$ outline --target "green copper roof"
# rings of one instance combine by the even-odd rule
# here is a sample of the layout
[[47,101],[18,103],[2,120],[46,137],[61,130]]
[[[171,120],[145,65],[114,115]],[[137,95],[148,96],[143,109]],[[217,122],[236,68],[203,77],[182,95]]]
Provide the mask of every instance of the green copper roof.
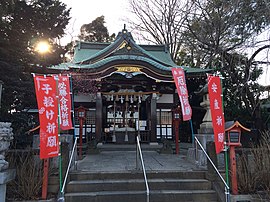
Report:
[[106,43],[97,43],[81,42],[77,42],[77,44],[75,47],[73,62],[78,64],[87,62],[93,60],[98,57],[110,53],[117,51],[124,42],[129,44],[134,50],[135,47],[135,49],[143,54],[147,57],[151,58],[154,60],[164,64],[168,66],[175,66],[175,64],[172,60],[170,56],[170,54],[165,45],[137,45],[133,39],[130,33],[119,33],[118,37],[116,39],[113,43],[110,44]]
[[[119,33],[116,39],[113,43],[98,43],[84,42],[78,41],[75,46],[74,55],[72,62],[67,63],[63,63],[55,66],[50,67],[50,69],[65,70],[69,70],[70,68],[81,69],[96,69],[104,67],[111,67],[119,65],[137,65],[141,66],[148,65],[152,66],[152,72],[156,68],[157,71],[164,71],[164,74],[168,74],[168,72],[171,72],[171,67],[180,67],[175,64],[171,58],[170,54],[166,45],[139,45],[135,43],[131,34],[125,30],[124,31]],[[181,67],[188,73],[199,73],[211,71],[208,69],[193,68],[185,67]],[[126,47],[128,45],[132,48],[128,50]]]
[[175,66],[175,64],[172,60],[169,53],[157,51],[148,51],[150,55],[151,54],[153,57],[158,58],[162,58],[162,61],[167,64],[169,64],[171,66]]
[[161,50],[157,51],[150,51],[152,52],[147,51],[140,46],[134,43],[134,46],[137,48],[143,53],[148,56],[152,59],[156,61],[160,61],[158,62],[163,63],[169,66],[174,66],[176,65],[171,59],[170,55],[168,51],[166,53],[166,50],[160,51]]
[[[119,43],[121,38],[118,38],[114,41],[115,42],[110,44],[106,43],[97,43],[83,42],[79,42],[79,44],[75,46],[74,56],[73,61],[76,63],[81,63],[84,61],[89,60],[102,54],[109,50],[114,46]],[[81,46],[82,43],[86,47]],[[103,49],[98,48],[100,47],[104,47]],[[90,48],[87,48],[87,44],[88,46]],[[105,47],[104,46],[105,44]]]

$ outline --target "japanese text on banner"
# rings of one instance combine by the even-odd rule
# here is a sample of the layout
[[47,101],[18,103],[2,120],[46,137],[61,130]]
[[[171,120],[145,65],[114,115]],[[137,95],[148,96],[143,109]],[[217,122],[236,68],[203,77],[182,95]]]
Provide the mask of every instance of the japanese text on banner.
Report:
[[225,130],[223,110],[222,103],[222,96],[221,82],[219,77],[217,76],[208,76],[208,88],[210,104],[211,113],[213,129],[214,131],[214,136],[216,151],[217,154],[221,152],[224,148]]
[[67,76],[59,75],[58,78],[59,78],[58,85],[59,102],[60,106],[60,126],[62,130],[68,130],[74,128],[72,127],[71,112],[71,101],[70,88],[70,84],[69,77]]
[[38,106],[39,113],[40,131],[40,157],[41,159],[53,157],[58,156],[59,151],[58,128],[58,107],[56,93],[56,82],[54,78],[55,77],[34,76],[35,89]]
[[185,74],[183,69],[181,68],[172,68],[172,73],[179,97],[181,104],[181,106],[183,118],[184,121],[192,119],[191,118],[192,114],[192,110],[189,103],[188,96],[188,91],[186,85]]

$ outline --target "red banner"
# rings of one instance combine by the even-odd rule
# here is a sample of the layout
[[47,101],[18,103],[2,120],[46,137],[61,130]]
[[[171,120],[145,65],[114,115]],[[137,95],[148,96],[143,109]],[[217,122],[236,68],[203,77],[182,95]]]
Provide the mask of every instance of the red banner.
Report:
[[34,76],[34,80],[37,100],[39,113],[40,131],[40,158],[43,159],[58,156],[59,151],[58,128],[58,110],[56,86],[56,80],[52,77],[38,76]]
[[191,118],[192,114],[192,110],[189,103],[188,96],[188,91],[186,85],[185,74],[183,69],[181,68],[172,68],[172,73],[179,97],[181,103],[181,107],[184,121],[192,119]]
[[74,128],[72,127],[71,112],[71,102],[70,83],[69,78],[70,77],[66,76],[59,75],[58,78],[59,78],[58,85],[59,102],[60,118],[60,126],[62,130],[68,130]]
[[221,94],[222,96],[221,82],[219,77],[217,76],[208,76],[208,88],[210,104],[211,114],[213,127],[214,133],[214,138],[216,150],[216,153],[219,154],[224,148],[225,130],[223,108],[222,103],[222,99]]

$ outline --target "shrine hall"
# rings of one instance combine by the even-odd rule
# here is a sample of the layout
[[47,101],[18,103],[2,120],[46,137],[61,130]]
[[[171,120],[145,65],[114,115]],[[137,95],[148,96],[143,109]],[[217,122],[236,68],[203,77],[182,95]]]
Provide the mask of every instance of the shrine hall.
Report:
[[[72,77],[72,81],[75,115],[75,134],[79,134],[80,116],[80,110],[85,111],[85,117],[83,120],[83,138],[88,141],[94,140],[98,143],[130,144],[135,143],[136,136],[140,135],[141,141],[146,143],[157,142],[167,139],[174,139],[174,132],[173,112],[179,105],[179,99],[171,70],[172,67],[184,68],[189,96],[189,100],[192,110],[192,122],[195,132],[202,121],[205,111],[200,105],[202,97],[194,93],[200,89],[205,83],[209,69],[192,68],[179,66],[172,61],[167,45],[138,45],[133,38],[131,33],[124,28],[112,43],[97,43],[77,41],[74,50],[72,62],[64,63],[50,67],[51,73],[69,73]],[[191,142],[191,131],[189,122],[181,122],[179,129],[180,142]]]

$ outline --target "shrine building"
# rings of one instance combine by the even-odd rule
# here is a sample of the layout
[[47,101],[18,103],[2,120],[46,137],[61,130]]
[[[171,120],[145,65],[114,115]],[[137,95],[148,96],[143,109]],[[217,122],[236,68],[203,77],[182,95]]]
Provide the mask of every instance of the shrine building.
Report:
[[[67,73],[72,75],[72,81],[74,96],[75,120],[75,133],[79,133],[79,117],[78,109],[86,110],[86,115],[83,125],[83,136],[87,141],[96,140],[96,142],[110,143],[129,144],[134,143],[137,135],[139,134],[142,142],[158,142],[164,139],[174,139],[173,114],[173,110],[179,106],[179,100],[171,70],[172,66],[181,68],[172,61],[167,45],[137,45],[131,34],[124,28],[117,36],[114,42],[110,43],[96,43],[77,41],[74,50],[74,55],[72,61],[68,63],[63,63],[49,68],[52,73]],[[205,83],[209,69],[182,67],[186,75],[186,81],[189,94],[189,100],[192,110],[192,120],[195,132],[202,120],[205,112],[200,105],[202,98],[194,93]],[[191,142],[191,131],[188,123],[182,122],[179,128],[180,142]]]

